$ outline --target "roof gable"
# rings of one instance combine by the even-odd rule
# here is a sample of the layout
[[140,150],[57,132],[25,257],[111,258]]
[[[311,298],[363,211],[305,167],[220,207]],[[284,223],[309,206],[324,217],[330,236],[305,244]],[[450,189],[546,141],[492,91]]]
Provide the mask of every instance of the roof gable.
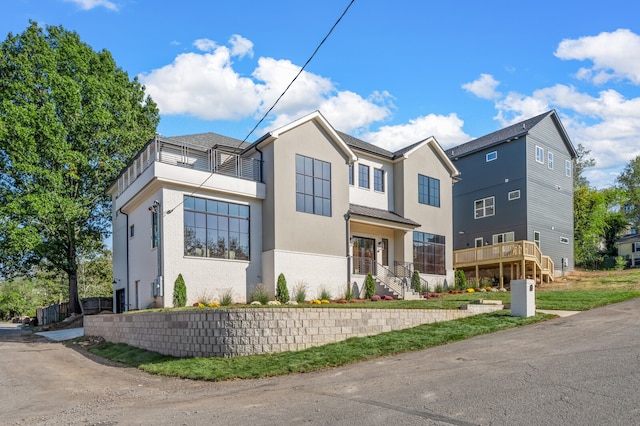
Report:
[[551,117],[572,158],[576,158],[577,154],[555,110],[551,110],[539,115],[514,124],[494,132],[449,149],[445,153],[450,158],[455,159],[469,155],[479,151],[511,141],[527,135],[531,129],[541,122],[544,118]]

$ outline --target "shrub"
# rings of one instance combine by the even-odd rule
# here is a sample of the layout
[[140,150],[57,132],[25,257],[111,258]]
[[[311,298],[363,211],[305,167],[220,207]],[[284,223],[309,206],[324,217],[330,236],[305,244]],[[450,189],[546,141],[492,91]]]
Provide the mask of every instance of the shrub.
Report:
[[627,262],[624,257],[620,256],[617,256],[615,259],[615,264],[614,269],[617,270],[623,270],[626,266]]
[[411,280],[411,289],[416,292],[420,292],[421,290],[421,282],[419,272],[418,270],[414,270]]
[[438,293],[442,293],[444,289],[443,290],[443,285],[439,283],[435,287],[435,292]]
[[280,273],[278,277],[277,283],[276,294],[275,299],[281,303],[287,303],[290,299],[289,293],[285,277],[283,273]]
[[370,298],[375,295],[375,282],[371,273],[369,273],[366,278],[365,281],[365,298],[369,299]]
[[261,284],[258,284],[254,290],[251,295],[251,301],[254,302],[256,301],[263,305],[266,305],[269,301],[269,295],[265,288],[264,289],[264,285],[260,283]]
[[185,307],[187,299],[187,292],[186,285],[183,278],[181,274],[179,274],[175,281],[174,285],[173,298],[173,307]]
[[304,303],[306,299],[306,293],[307,287],[305,283],[298,283],[293,289],[293,293],[295,301],[299,303]]
[[226,289],[221,293],[219,297],[220,303],[223,306],[229,306],[233,304],[233,297],[232,290],[230,289]]
[[465,273],[461,270],[456,270],[455,273],[455,289],[458,290],[463,290],[467,288],[467,282]]
[[353,288],[350,284],[351,283],[347,283],[347,287],[343,298],[345,301],[350,301],[354,299],[354,295]]
[[323,287],[322,289],[321,287],[320,293],[318,299],[323,300],[331,300],[331,295],[329,290]]

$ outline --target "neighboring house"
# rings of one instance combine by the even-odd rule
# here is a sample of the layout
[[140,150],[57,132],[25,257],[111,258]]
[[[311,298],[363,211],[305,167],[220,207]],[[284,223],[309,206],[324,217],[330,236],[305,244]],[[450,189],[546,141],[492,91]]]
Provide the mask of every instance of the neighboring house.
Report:
[[460,172],[460,180],[454,187],[454,250],[458,250],[523,240],[534,241],[543,254],[550,257],[554,263],[555,275],[574,268],[573,175],[573,164],[577,154],[556,112],[552,110],[448,150],[447,154]]
[[628,234],[622,237],[618,240],[616,244],[618,249],[618,255],[624,257],[627,261],[631,267],[640,267],[640,234],[635,233],[631,234]]
[[273,296],[278,275],[284,273],[291,294],[298,288],[306,287],[307,299],[317,298],[323,289],[339,299],[351,285],[362,295],[363,281],[369,271],[377,278],[378,290],[404,297],[402,285],[416,268],[426,284],[444,285],[453,280],[452,184],[459,173],[433,137],[393,153],[334,130],[318,111],[267,134],[251,144],[211,133],[179,137],[158,137],[150,141],[124,170],[110,188],[113,199],[113,242],[114,300],[117,312],[151,306],[172,306],[174,280],[181,273],[186,283],[189,304],[201,299],[214,299],[229,291],[236,302],[247,302],[260,283]]

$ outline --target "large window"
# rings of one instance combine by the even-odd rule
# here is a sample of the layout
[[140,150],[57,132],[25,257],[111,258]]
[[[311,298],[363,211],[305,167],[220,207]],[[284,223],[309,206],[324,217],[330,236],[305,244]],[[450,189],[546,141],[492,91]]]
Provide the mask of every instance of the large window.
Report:
[[413,259],[414,269],[422,273],[442,275],[446,275],[445,254],[445,236],[413,231]]
[[327,162],[296,154],[296,211],[326,216],[331,216],[331,164]]
[[419,203],[425,204],[437,207],[440,207],[440,184],[439,180],[431,177],[425,176],[419,174],[418,179]]
[[494,245],[497,244],[509,242],[514,242],[515,235],[515,231],[510,231],[512,232],[508,232],[499,234],[494,234],[492,237],[492,242]]
[[495,197],[493,196],[482,199],[474,201],[474,218],[477,219],[495,215]]
[[368,189],[370,188],[369,177],[369,166],[361,164],[360,164],[358,168],[358,175],[359,187]]
[[250,221],[249,206],[221,201],[185,196],[184,201],[184,254],[188,256],[249,260],[249,225]]
[[380,192],[384,192],[384,171],[381,169],[374,168],[374,190]]

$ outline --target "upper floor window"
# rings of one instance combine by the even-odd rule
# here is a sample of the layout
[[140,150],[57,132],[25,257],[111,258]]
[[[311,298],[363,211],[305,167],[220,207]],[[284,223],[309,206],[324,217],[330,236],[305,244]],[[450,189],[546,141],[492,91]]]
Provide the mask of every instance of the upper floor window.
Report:
[[486,154],[486,162],[488,162],[493,161],[497,159],[497,151],[493,151]]
[[552,170],[554,167],[553,162],[554,164],[554,156],[553,152],[548,151],[548,160],[547,162],[548,168]]
[[359,171],[358,179],[359,181],[359,187],[368,189],[370,188],[369,177],[369,166],[361,164],[360,164],[358,169]]
[[184,255],[189,256],[206,257],[245,260],[249,260],[249,206],[221,201],[185,196],[184,201]]
[[475,219],[484,218],[484,217],[493,216],[495,213],[495,197],[491,196],[483,199],[476,200],[474,203],[474,215]]
[[354,183],[354,168],[353,164],[349,164],[348,167],[348,173],[349,185],[353,185]]
[[419,180],[418,184],[419,198],[419,203],[437,207],[440,207],[440,180],[426,176],[418,175]]
[[569,160],[565,160],[565,174],[567,177],[571,177],[572,175],[572,162]]
[[133,238],[135,234],[135,230],[134,225],[131,225],[129,229],[129,237],[132,238]]
[[509,201],[519,199],[520,197],[520,190],[513,190],[515,191],[510,191],[508,194],[508,199]]
[[540,242],[541,238],[540,233],[539,231],[534,231],[534,243],[538,246],[536,247],[540,248]]
[[326,216],[331,216],[331,164],[327,162],[296,154],[296,211],[303,212]]
[[542,147],[536,146],[535,147],[535,157],[536,161],[542,164],[544,164],[544,150]]
[[381,169],[374,168],[374,190],[380,192],[384,192],[384,171]]
[[564,244],[568,244],[569,242],[569,238],[565,237],[560,237],[560,242]]

